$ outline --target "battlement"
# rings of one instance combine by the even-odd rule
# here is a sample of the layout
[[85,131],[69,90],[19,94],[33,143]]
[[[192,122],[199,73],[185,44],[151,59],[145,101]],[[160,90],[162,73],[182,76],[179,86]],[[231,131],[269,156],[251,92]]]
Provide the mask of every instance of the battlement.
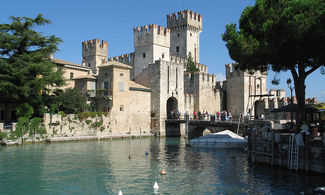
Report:
[[199,14],[189,10],[185,10],[179,12],[167,15],[167,27],[172,30],[175,30],[179,28],[191,28],[192,30],[201,31],[202,31],[202,15]]
[[98,54],[97,55],[107,56],[108,50],[108,42],[103,40],[93,39],[94,40],[83,41],[82,44],[82,55],[84,59],[87,56],[94,55]]
[[176,56],[170,56],[170,62],[175,63],[179,63],[183,64],[187,61],[185,60],[187,59]]
[[83,41],[82,44],[82,48],[87,48],[87,49],[99,47],[100,48],[108,48],[108,42],[103,40],[93,39],[94,40]]
[[[183,64],[185,63],[187,59],[172,55],[170,57],[170,62],[177,63],[183,63]],[[197,63],[195,63],[196,67],[199,68],[199,72],[206,73],[208,73],[208,66],[203,64]]]
[[188,72],[185,72],[184,75],[184,82],[191,83],[190,86],[191,87],[193,87],[193,84],[197,83],[198,84],[204,87],[214,89],[216,85],[217,81],[216,80],[216,75],[202,72],[196,72],[192,73]]
[[166,47],[170,47],[170,30],[167,28],[165,28],[156,24],[151,24],[149,25],[150,26],[146,25],[139,27],[137,27],[133,29],[134,33],[134,44],[135,46],[151,44],[158,44]]
[[109,60],[110,61],[117,61],[121,63],[129,65],[133,65],[134,63],[134,53],[131,53],[127,54],[123,54],[119,56],[110,57]]

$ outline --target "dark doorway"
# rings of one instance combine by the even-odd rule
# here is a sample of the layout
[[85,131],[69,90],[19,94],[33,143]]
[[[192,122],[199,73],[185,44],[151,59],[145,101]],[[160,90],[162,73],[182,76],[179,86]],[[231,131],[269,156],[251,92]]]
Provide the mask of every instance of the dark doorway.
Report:
[[[178,102],[176,98],[174,97],[170,97],[167,101],[167,109],[166,107],[167,111],[166,109],[167,118],[170,119],[175,117],[176,119],[175,115],[176,116],[178,109]],[[174,112],[175,114],[172,113]]]

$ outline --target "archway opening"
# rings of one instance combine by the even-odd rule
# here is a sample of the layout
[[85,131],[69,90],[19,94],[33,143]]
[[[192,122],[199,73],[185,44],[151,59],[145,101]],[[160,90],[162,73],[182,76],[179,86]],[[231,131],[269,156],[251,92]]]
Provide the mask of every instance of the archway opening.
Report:
[[167,101],[166,111],[167,117],[167,119],[170,119],[177,118],[178,104],[178,102],[176,98],[174,97],[170,97]]

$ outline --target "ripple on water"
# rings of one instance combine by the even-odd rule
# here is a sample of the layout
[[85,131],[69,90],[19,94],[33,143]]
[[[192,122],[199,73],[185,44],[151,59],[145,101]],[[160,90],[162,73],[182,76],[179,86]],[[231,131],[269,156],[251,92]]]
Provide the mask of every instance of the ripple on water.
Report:
[[[77,142],[50,144],[42,144],[28,145],[21,147],[14,147],[0,148],[0,194],[117,194],[118,190],[122,189],[123,194],[153,194],[153,182],[157,181],[159,185],[159,194],[296,194],[304,189],[325,185],[321,176],[311,176],[291,173],[284,170],[274,169],[261,165],[251,165],[247,160],[247,153],[242,151],[185,147],[184,139],[172,138],[146,138],[142,139],[103,141]],[[163,176],[159,174],[161,169],[165,169],[167,174]],[[132,158],[127,158],[130,153]],[[149,154],[145,155],[146,150]]]

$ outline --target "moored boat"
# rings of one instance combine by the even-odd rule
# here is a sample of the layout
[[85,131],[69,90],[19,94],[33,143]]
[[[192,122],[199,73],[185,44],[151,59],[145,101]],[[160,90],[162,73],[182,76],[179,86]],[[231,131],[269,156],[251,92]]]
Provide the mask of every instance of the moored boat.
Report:
[[217,133],[209,134],[205,135],[198,138],[192,139],[190,143],[191,143],[192,146],[204,147],[219,148],[243,148],[247,147],[247,140],[244,138],[234,133],[229,130],[225,130]]

